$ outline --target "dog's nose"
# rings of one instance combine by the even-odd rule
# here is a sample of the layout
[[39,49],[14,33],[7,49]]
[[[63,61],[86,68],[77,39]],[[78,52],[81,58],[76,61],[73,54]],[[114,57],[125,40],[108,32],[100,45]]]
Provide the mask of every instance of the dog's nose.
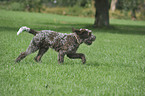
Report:
[[94,39],[96,39],[96,36],[94,36]]
[[93,36],[92,39],[94,42],[96,38],[96,36]]

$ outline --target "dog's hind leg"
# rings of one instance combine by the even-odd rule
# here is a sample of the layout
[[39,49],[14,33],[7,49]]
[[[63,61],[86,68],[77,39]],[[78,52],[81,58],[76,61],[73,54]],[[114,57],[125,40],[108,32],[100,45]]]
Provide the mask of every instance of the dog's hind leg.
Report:
[[21,53],[17,58],[15,61],[15,62],[19,62],[23,59],[28,55],[37,51],[38,49],[38,47],[36,46],[31,42],[29,46],[26,51]]
[[48,52],[46,51],[50,48],[49,47],[47,48],[40,48],[38,53],[36,57],[34,58],[36,62],[39,62],[40,61],[42,56],[43,56],[45,52]]
[[86,59],[84,54],[80,53],[73,53],[71,54],[67,54],[68,57],[72,59],[82,59],[82,63],[85,64],[86,63]]

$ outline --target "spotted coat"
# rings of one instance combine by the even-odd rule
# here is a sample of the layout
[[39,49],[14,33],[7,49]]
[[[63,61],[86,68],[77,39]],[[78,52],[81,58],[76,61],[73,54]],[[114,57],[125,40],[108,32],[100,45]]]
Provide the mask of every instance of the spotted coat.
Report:
[[41,60],[41,58],[46,51],[50,48],[51,48],[58,52],[58,61],[59,63],[63,63],[64,59],[64,57],[66,54],[69,58],[74,59],[82,59],[83,64],[84,63],[86,62],[85,55],[81,53],[76,53],[76,52],[79,47],[79,45],[83,43],[83,42],[87,44],[87,45],[91,45],[93,41],[94,41],[96,37],[93,35],[92,35],[90,30],[86,29],[73,29],[73,33],[68,34],[64,33],[61,33],[49,30],[36,31],[26,27],[21,27],[18,32],[17,34],[21,33],[22,31],[26,31],[34,35],[35,35],[32,40],[29,46],[26,51],[27,52],[22,52],[16,60],[16,62],[18,62],[27,56],[27,55],[36,51],[39,50],[38,54],[35,58],[35,59],[37,62]]
[[60,33],[49,30],[42,30],[38,35],[37,33],[35,37],[34,37],[32,41],[34,45],[37,45],[35,46],[40,45],[37,47],[42,47],[42,45],[45,47],[49,47],[54,49],[55,51],[59,52],[59,50],[62,50],[67,53],[75,53],[77,50],[79,46],[79,44],[78,44],[74,33],[67,34],[65,33]]

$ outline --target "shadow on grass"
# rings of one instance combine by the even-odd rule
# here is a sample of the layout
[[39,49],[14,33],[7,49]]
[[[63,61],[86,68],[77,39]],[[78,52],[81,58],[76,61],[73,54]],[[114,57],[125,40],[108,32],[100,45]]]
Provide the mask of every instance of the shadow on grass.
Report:
[[10,27],[0,26],[0,32],[9,31],[17,31],[19,30],[15,27]]
[[[126,34],[141,35],[145,35],[145,26],[137,25],[113,25],[113,24],[108,27],[96,28],[93,27],[93,25],[85,24],[80,24],[68,23],[64,23],[58,22],[60,23],[49,23],[45,24],[47,23],[34,24],[30,26],[27,26],[26,24],[26,26],[31,28],[35,30],[53,30],[58,32],[71,33],[72,29],[72,27],[77,28],[86,28],[90,29],[94,32],[101,33],[107,33],[122,34]],[[9,31],[13,31],[17,32],[21,26],[17,27],[7,26],[9,27],[4,26],[0,26],[0,32]]]
[[84,65],[91,66],[99,66],[101,65],[97,62],[88,62]]
[[129,25],[111,25],[108,27],[98,28],[94,28],[94,27],[90,25],[85,27],[91,29],[95,32],[104,33],[108,33],[121,34],[125,34],[140,35],[145,35],[145,26],[141,26]]
[[49,26],[46,28],[51,27],[52,30],[61,32],[65,32],[65,31],[70,33],[70,32],[72,28],[72,27],[77,28],[86,28],[90,29],[94,32],[101,33],[107,33],[122,34],[126,34],[141,35],[145,35],[145,26],[137,25],[118,25],[120,24],[113,25],[113,24],[108,27],[96,28],[95,28],[92,23],[92,25],[86,24],[78,24],[64,23],[66,24],[60,23],[55,24],[53,23],[49,23],[45,24],[45,25]]

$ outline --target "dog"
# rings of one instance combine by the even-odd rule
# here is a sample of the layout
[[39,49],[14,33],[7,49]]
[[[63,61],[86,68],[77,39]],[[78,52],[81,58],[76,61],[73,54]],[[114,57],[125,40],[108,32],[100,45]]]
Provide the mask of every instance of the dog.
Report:
[[81,59],[83,64],[87,63],[86,62],[86,59],[84,54],[80,53],[76,53],[77,50],[82,43],[84,43],[88,45],[91,45],[94,40],[95,42],[96,36],[93,35],[91,30],[85,29],[78,29],[72,28],[72,32],[74,32],[69,34],[65,33],[61,33],[49,30],[45,30],[37,31],[29,28],[25,26],[22,26],[17,33],[17,35],[18,35],[24,31],[25,31],[34,35],[33,39],[31,41],[29,46],[26,51],[21,53],[17,58],[15,61],[15,62],[19,62],[23,59],[28,55],[37,51],[38,49],[39,51],[36,57],[34,58],[36,62],[42,61],[41,60],[41,58],[48,49],[51,48],[58,52],[58,63],[63,63],[64,61],[64,56],[66,55],[71,59]]

